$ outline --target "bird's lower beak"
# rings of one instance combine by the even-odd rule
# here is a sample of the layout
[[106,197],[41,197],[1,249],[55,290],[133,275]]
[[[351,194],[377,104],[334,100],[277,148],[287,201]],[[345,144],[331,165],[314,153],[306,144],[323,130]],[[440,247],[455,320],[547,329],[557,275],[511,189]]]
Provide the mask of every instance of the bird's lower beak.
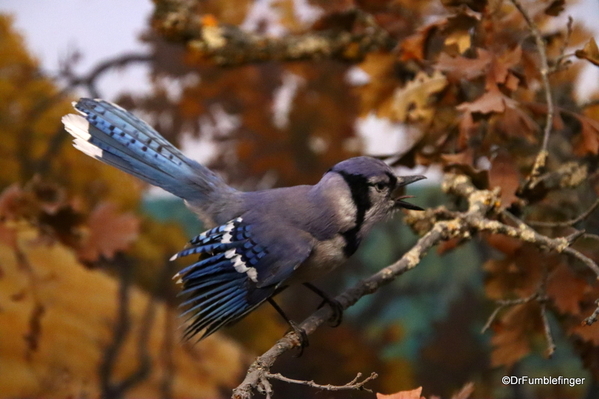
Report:
[[[398,176],[398,181],[397,185],[396,192],[398,191],[403,192],[402,188],[409,184],[419,181],[427,178],[422,175],[414,175],[412,176]],[[425,210],[418,206],[405,201],[403,200],[410,198],[414,198],[414,196],[408,195],[399,195],[395,200],[395,206],[407,209],[414,210]]]

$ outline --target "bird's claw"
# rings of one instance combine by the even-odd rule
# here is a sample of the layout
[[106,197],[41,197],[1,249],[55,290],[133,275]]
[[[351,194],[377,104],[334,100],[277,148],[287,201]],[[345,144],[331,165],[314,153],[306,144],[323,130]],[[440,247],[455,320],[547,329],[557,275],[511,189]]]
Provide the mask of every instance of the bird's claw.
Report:
[[343,313],[344,309],[341,303],[335,299],[329,298],[324,298],[323,296],[323,300],[318,307],[318,309],[322,308],[326,303],[330,306],[333,312],[333,313],[329,319],[329,325],[334,328],[339,326],[343,319]]
[[308,336],[305,330],[302,328],[296,323],[290,320],[289,323],[299,342],[299,351],[297,355],[294,356],[297,357],[301,357],[305,348],[309,346],[309,341]]

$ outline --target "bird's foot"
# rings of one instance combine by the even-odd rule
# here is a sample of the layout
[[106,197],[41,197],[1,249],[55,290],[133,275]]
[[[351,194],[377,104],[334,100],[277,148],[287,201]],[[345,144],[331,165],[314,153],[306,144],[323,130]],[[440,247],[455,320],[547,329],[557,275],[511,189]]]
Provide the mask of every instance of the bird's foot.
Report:
[[305,330],[299,326],[296,322],[289,320],[289,324],[291,327],[297,338],[299,343],[298,352],[294,357],[301,357],[305,348],[309,346],[309,341],[308,336]]
[[338,327],[341,323],[343,319],[343,313],[344,309],[341,303],[335,299],[331,298],[327,296],[328,297],[323,297],[323,301],[321,303],[318,308],[322,308],[327,303],[332,309],[333,313],[329,319],[329,325],[334,328],[334,327]]

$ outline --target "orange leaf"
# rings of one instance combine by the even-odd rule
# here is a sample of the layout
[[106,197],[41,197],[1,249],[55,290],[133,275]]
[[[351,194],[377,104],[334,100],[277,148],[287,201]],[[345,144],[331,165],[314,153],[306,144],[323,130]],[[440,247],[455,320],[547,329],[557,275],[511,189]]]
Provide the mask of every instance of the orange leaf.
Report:
[[497,187],[501,187],[501,197],[502,205],[506,207],[518,199],[515,194],[519,186],[520,175],[511,156],[501,151],[491,162],[491,168],[489,171],[489,183],[492,188]]
[[597,154],[599,153],[599,122],[583,115],[577,114],[572,114],[581,122],[581,133],[576,142],[574,148],[574,152],[576,155]]
[[599,322],[595,322],[594,324],[590,325],[583,325],[579,324],[575,326],[571,329],[571,332],[579,336],[585,341],[591,342],[594,346],[599,346]]
[[139,220],[132,213],[119,214],[116,209],[116,205],[109,203],[101,203],[95,208],[90,216],[88,223],[90,232],[85,243],[78,253],[80,259],[86,261],[92,262],[97,260],[101,256],[108,258],[113,258],[116,252],[124,250],[137,238],[139,231]]
[[426,57],[424,53],[426,46],[426,44],[433,33],[448,23],[447,18],[443,18],[436,21],[417,30],[417,32],[406,38],[402,41],[400,46],[401,50],[400,60],[407,61],[413,59],[418,60],[422,60]]
[[437,254],[442,255],[446,253],[451,251],[456,248],[462,243],[463,239],[461,238],[450,238],[449,240],[441,242],[438,246],[437,249]]
[[582,50],[575,50],[575,56],[581,59],[585,59],[590,62],[599,67],[599,48],[594,38],[590,38],[588,42],[585,45]]
[[497,234],[488,234],[484,236],[487,243],[492,247],[508,256],[514,256],[518,250],[522,247],[523,243],[518,239],[510,237],[505,235]]
[[531,335],[538,332],[542,327],[540,316],[539,304],[535,302],[529,302],[524,304],[515,306],[507,310],[501,319],[499,325],[496,329],[491,341],[494,348],[491,355],[491,363],[494,367],[503,365],[509,368],[529,353],[531,349],[530,342]]
[[579,315],[581,312],[580,302],[587,286],[587,284],[583,279],[577,278],[567,265],[560,263],[551,275],[547,285],[547,293],[554,303],[558,310],[562,313],[567,313]]
[[407,391],[401,391],[388,395],[377,393],[376,394],[376,398],[379,399],[421,399],[422,386],[413,390]]
[[201,17],[201,22],[202,26],[209,27],[214,27],[218,26],[218,21],[216,17],[214,15],[210,14],[206,14]]

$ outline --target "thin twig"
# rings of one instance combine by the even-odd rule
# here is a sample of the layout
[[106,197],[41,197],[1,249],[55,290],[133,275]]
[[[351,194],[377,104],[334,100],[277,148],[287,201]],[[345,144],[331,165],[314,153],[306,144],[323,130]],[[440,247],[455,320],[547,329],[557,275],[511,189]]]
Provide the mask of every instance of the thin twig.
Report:
[[555,351],[556,347],[555,343],[547,315],[547,307],[546,300],[542,300],[544,301],[540,301],[541,311],[540,311],[544,329],[544,333],[547,343],[547,357],[551,358]]
[[525,222],[529,225],[539,227],[567,227],[572,226],[585,219],[599,206],[599,197],[587,210],[577,217],[573,219],[565,221],[559,222],[530,221]]
[[359,372],[353,380],[344,385],[336,385],[328,384],[324,385],[318,384],[313,381],[299,380],[289,378],[277,373],[278,374],[265,373],[266,378],[276,379],[284,382],[307,386],[318,389],[329,391],[358,390],[362,390],[370,392],[373,391],[363,386],[368,382],[377,378],[378,374],[373,372],[372,374],[361,381],[358,380],[363,376]]
[[545,93],[545,98],[547,105],[547,112],[546,121],[543,134],[543,139],[540,151],[537,155],[534,165],[529,178],[531,182],[540,175],[545,166],[548,155],[548,146],[549,138],[551,133],[554,114],[554,107],[549,78],[550,69],[548,63],[547,51],[545,43],[541,33],[532,18],[519,0],[510,0],[518,10],[525,20],[530,30],[534,37],[540,58],[541,66],[540,72],[542,83]]
[[496,319],[500,311],[507,307],[523,304],[530,302],[539,298],[539,293],[538,291],[527,297],[523,298],[512,299],[506,300],[500,300],[496,301],[497,306],[487,320],[487,321],[481,330],[481,333],[485,333],[491,326]]
[[562,63],[565,59],[575,56],[575,53],[571,53],[567,54],[565,52],[568,48],[573,31],[573,20],[572,16],[568,16],[568,20],[566,28],[567,29],[565,38],[560,48],[559,55],[557,58],[553,67],[548,73],[554,73],[566,69],[571,62]]
[[583,324],[583,325],[587,325],[589,326],[596,322],[599,318],[599,300],[598,298],[595,302],[595,303],[597,306],[593,313],[588,317],[584,319]]

